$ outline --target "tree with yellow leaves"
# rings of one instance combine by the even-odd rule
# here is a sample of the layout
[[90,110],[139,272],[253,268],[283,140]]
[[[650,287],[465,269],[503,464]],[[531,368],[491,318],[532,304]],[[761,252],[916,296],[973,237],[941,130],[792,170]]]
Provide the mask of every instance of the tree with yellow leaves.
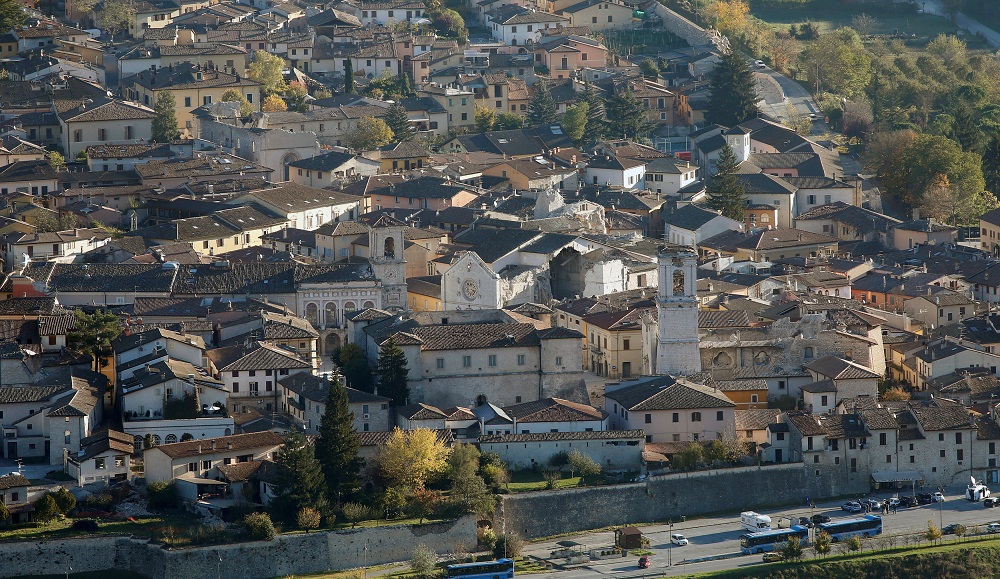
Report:
[[706,8],[706,16],[716,29],[726,34],[731,34],[740,32],[747,26],[749,10],[750,11],[748,3],[744,0],[718,0]]
[[275,94],[267,95],[262,104],[262,112],[280,112],[287,111],[287,104],[281,97]]
[[411,491],[422,489],[427,482],[443,474],[447,469],[447,462],[450,452],[434,431],[423,428],[407,431],[396,428],[390,436],[388,441],[378,449],[375,462],[378,471],[389,488],[399,488]]

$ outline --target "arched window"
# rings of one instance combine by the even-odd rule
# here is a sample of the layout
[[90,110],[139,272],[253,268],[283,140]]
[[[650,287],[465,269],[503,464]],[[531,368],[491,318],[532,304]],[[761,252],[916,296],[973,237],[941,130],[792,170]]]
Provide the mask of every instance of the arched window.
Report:
[[384,257],[391,258],[395,258],[395,241],[393,237],[387,237],[384,242]]
[[366,301],[363,307],[366,309],[371,308],[375,308],[375,306],[374,302],[370,301]]
[[758,395],[754,394],[752,394],[751,397],[751,403],[757,403],[758,401]]
[[673,273],[673,295],[685,295],[684,282],[684,274],[683,270],[675,269]]
[[143,439],[140,435],[135,435],[133,438],[134,450],[138,451],[142,450],[143,446]]
[[174,434],[170,434],[165,437],[165,440],[166,444],[169,444],[177,442],[177,438]]
[[305,317],[310,323],[314,325],[318,325],[318,306],[314,303],[310,303],[306,305]]
[[488,400],[486,396],[481,394],[476,397],[476,406],[482,406],[486,404],[487,404]]
[[327,326],[334,325],[339,325],[339,321],[337,313],[337,306],[335,302],[328,302],[325,307],[325,322]]
[[763,214],[762,214],[760,219],[761,223],[768,223],[770,220],[769,215],[765,213]]
[[813,347],[805,347],[804,350],[804,358],[808,359],[812,359],[814,356],[814,352]]
[[161,439],[159,435],[153,434],[152,437],[153,443],[156,447],[157,446],[161,444]]
[[194,438],[193,434],[187,433],[183,433],[180,440],[182,441],[186,441],[193,440]]
[[355,311],[357,308],[356,304],[352,301],[349,301],[344,304],[344,311],[346,312]]

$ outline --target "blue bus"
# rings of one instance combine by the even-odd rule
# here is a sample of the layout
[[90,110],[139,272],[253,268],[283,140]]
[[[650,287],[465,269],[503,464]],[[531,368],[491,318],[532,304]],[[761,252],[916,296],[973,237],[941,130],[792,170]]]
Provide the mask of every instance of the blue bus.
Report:
[[447,568],[447,578],[478,579],[509,579],[514,577],[514,560],[507,558],[497,560],[483,562],[449,565]]
[[809,533],[807,527],[797,526],[792,526],[789,528],[743,534],[740,538],[741,551],[745,554],[761,553],[778,549],[783,547],[790,537],[798,537],[802,545],[808,544]]
[[835,542],[849,539],[855,536],[860,536],[866,538],[882,534],[882,518],[877,515],[866,515],[863,517],[830,522],[816,525],[816,532],[826,532],[831,537],[831,541]]

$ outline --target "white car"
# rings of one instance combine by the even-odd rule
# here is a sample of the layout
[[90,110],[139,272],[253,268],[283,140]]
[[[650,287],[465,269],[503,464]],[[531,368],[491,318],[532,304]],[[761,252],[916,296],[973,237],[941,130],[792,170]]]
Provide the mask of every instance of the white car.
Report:
[[936,492],[932,494],[932,501],[935,502],[944,502],[945,500],[944,494],[940,492]]
[[688,539],[681,534],[671,534],[670,539],[671,543],[678,546],[684,546],[689,544]]
[[999,523],[993,522],[995,523],[989,523],[986,528],[987,533],[1000,533],[1000,523]]
[[814,112],[810,112],[808,115],[808,117],[809,119],[814,121],[819,119],[819,115],[818,114]]
[[760,69],[766,69],[767,65],[761,60],[755,60],[754,63],[755,68]]

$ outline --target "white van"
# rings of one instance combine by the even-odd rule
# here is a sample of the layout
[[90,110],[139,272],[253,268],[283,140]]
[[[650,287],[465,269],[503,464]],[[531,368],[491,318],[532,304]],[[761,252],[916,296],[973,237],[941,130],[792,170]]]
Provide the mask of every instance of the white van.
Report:
[[990,496],[991,494],[990,490],[982,482],[976,481],[975,477],[970,477],[971,481],[971,484],[967,485],[966,498],[968,500],[977,502]]
[[741,512],[741,526],[745,529],[752,532],[757,532],[771,530],[771,518],[766,515],[762,515],[752,511]]

